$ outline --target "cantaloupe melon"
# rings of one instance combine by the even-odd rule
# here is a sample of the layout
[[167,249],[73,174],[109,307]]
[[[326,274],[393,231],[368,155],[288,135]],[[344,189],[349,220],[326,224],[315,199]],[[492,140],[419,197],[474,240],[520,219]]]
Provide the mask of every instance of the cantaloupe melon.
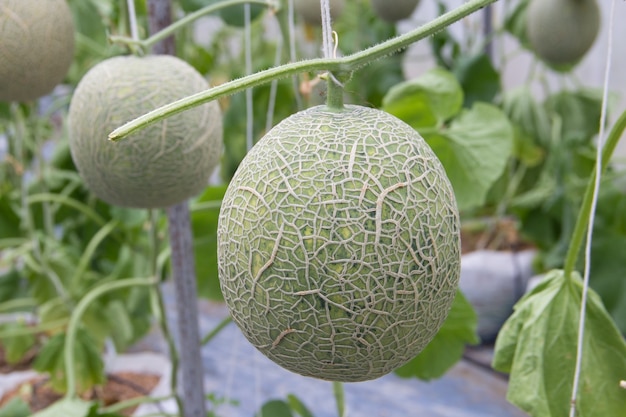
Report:
[[171,56],[159,55],[143,57],[126,56],[110,58],[93,67],[80,82],[75,91],[69,108],[69,127],[71,152],[76,165],[87,186],[102,200],[115,205],[142,208],[167,207],[181,202],[195,195],[208,185],[209,177],[218,163],[222,148],[222,126],[221,113],[217,102],[211,102],[173,116],[139,131],[116,143],[108,141],[108,134],[117,127],[160,106],[209,88],[207,81],[192,67],[182,60]]
[[405,19],[410,18],[417,6],[420,0],[371,0],[372,7],[377,16],[386,21],[391,22],[396,22]]
[[456,292],[460,271],[459,217],[451,184],[434,153],[414,129],[387,113],[374,109],[349,105],[340,110],[323,106],[314,107],[286,118],[263,137],[243,160],[230,183],[223,200],[218,227],[218,263],[222,293],[235,321],[249,341],[264,354],[283,367],[299,374],[329,380],[354,382],[378,378],[411,360],[429,343],[445,320]]
[[71,12],[65,0],[1,0],[0,5],[0,101],[29,101],[50,93],[55,86],[63,80],[72,62],[74,51],[74,28]]
[[583,58],[593,44],[599,31],[600,23],[600,12],[596,0],[531,0],[528,6],[526,18],[526,28],[528,40],[533,51],[544,61],[549,65],[557,69],[569,69]]

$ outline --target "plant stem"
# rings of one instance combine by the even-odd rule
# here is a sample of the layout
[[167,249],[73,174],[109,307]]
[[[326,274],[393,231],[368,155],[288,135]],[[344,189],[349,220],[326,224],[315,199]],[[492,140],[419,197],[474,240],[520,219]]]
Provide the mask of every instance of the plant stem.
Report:
[[119,402],[109,406],[101,408],[99,411],[101,413],[116,413],[128,408],[134,407],[146,403],[156,403],[168,400],[172,398],[172,396],[156,397],[142,396]]
[[[564,272],[566,277],[570,277],[575,268],[582,243],[584,239],[592,206],[595,187],[596,172],[594,170],[589,179],[574,229],[564,264]],[[605,170],[618,143],[626,127],[626,111],[624,111],[615,123],[608,136],[602,152],[602,160],[601,171]]]
[[333,381],[333,391],[335,398],[338,413],[338,417],[345,417],[345,395],[343,383],[337,381]]
[[165,40],[171,37],[177,31],[188,25],[201,17],[215,12],[221,9],[233,6],[247,3],[264,5],[270,7],[274,7],[274,2],[267,0],[225,0],[204,7],[192,13],[188,14],[184,17],[171,24],[160,25],[160,29],[155,31],[150,27],[152,35],[148,38],[144,40],[140,40],[121,36],[111,36],[109,39],[113,42],[119,42],[132,45],[136,45],[146,50],[152,47],[154,52],[154,46]]
[[105,293],[124,288],[136,286],[150,286],[154,284],[154,278],[131,278],[123,280],[111,282],[107,282],[96,287],[91,290],[82,298],[73,311],[68,325],[64,348],[64,361],[67,384],[67,390],[66,397],[71,399],[76,398],[76,380],[74,351],[76,339],[76,334],[83,314],[93,301]]
[[202,339],[201,344],[204,345],[208,344],[219,332],[229,324],[233,321],[232,320],[231,316],[228,316],[225,318],[213,329]]
[[163,106],[135,119],[116,129],[108,135],[111,141],[117,141],[148,125],[220,97],[231,94],[281,78],[302,72],[322,70],[338,73],[349,73],[375,60],[407,47],[417,41],[432,35],[455,22],[489,4],[493,3],[498,0],[471,0],[416,29],[356,53],[341,58],[324,58],[307,60],[288,64],[258,72],[203,91]]

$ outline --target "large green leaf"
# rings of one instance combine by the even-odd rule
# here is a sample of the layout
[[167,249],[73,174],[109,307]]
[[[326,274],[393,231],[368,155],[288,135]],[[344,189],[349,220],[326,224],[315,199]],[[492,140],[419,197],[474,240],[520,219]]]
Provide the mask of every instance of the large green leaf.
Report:
[[[196,263],[196,268],[198,295],[201,297],[216,300],[222,300],[222,296],[219,284],[217,265],[217,228],[220,203],[226,190],[225,186],[218,187],[208,187],[192,207],[191,220],[193,235],[193,246]],[[198,209],[203,203],[209,206]]]
[[527,88],[523,87],[519,87],[508,90],[502,94],[501,103],[502,108],[509,118],[511,122],[515,124],[520,128],[522,132],[534,139],[536,144],[544,146],[548,146],[550,142],[552,133],[551,130],[550,118],[543,104],[536,101],[534,94]]
[[[565,278],[563,271],[556,270],[549,273],[539,285],[518,302],[513,313],[501,330],[496,342],[493,365],[496,370],[510,373],[510,378],[507,399],[534,417],[565,417],[569,415],[571,394],[575,368],[579,314],[581,305],[582,283],[579,275],[575,273],[569,280]],[[596,293],[590,291],[587,303],[587,311],[583,344],[582,370],[577,403],[577,417],[612,416],[623,416],[626,409],[626,392],[618,385],[626,376],[626,343],[606,311]]]
[[14,397],[0,409],[0,417],[27,417],[32,416],[32,412],[27,404],[22,399],[18,397]]
[[475,344],[480,341],[476,333],[477,317],[471,305],[459,290],[447,318],[442,327],[434,338],[418,356],[405,365],[397,369],[395,373],[402,377],[416,377],[423,380],[429,380],[443,376],[450,368],[460,360],[463,354],[466,344]]
[[459,209],[464,210],[479,206],[484,203],[488,191],[502,174],[512,153],[513,145],[513,129],[506,115],[495,106],[484,103],[475,103],[471,109],[462,111],[460,115],[453,120],[449,128],[433,134],[429,133],[424,134],[424,138],[433,149],[445,168],[454,189]]
[[453,72],[458,79],[462,87],[464,94],[464,107],[470,107],[475,101],[492,102],[500,90],[500,74],[494,67],[489,56],[485,52],[480,54],[460,56],[453,68]]
[[399,118],[418,130],[422,128],[439,126],[457,114],[461,109],[463,102],[463,91],[456,77],[451,73],[443,69],[434,69],[419,77],[396,85],[390,89],[383,99],[383,109]]
[[589,143],[596,136],[600,122],[602,99],[601,91],[597,90],[583,90],[573,91],[561,91],[548,97],[545,102],[545,107],[546,111],[549,116],[559,118],[561,123],[561,140],[567,142],[577,145]]
[[[95,385],[103,383],[105,379],[104,372],[104,367],[101,353],[94,340],[86,330],[79,329],[76,334],[76,339],[74,353],[73,357],[76,364],[75,368],[77,385],[80,391],[86,390]],[[59,333],[52,337],[44,344],[37,357],[32,367],[39,372],[44,372],[49,373],[51,386],[57,391],[62,392],[66,389],[65,361],[64,359],[65,333]]]
[[[18,363],[34,345],[36,340],[34,334],[23,334],[22,335],[5,338],[1,340],[3,346],[5,350],[5,359],[10,364]],[[8,331],[13,330],[28,329],[27,324],[21,321],[3,324],[1,328]]]

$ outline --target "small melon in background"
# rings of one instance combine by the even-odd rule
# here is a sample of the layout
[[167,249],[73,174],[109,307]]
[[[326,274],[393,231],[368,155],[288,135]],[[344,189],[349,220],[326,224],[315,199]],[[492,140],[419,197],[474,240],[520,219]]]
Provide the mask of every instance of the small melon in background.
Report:
[[221,290],[234,321],[253,345],[274,362],[295,373],[327,380],[351,382],[375,379],[388,373],[411,360],[430,342],[446,319],[457,290],[460,271],[460,232],[458,212],[453,191],[442,165],[431,149],[415,130],[398,119],[380,110],[351,105],[336,109],[321,105],[295,114],[279,123],[258,142],[240,164],[223,198],[218,225],[218,262]]
[[65,0],[1,0],[0,5],[0,101],[12,101],[23,102],[33,100],[50,93],[64,78],[72,62],[74,53],[74,26],[70,9]]
[[[321,18],[321,9],[320,0],[294,0],[294,10],[302,19],[307,24],[313,26],[321,26],[322,21]],[[329,0],[331,20],[339,17],[343,11],[345,4],[344,0]]]
[[214,101],[177,114],[134,133],[116,144],[108,140],[109,133],[129,121],[165,104],[209,88],[207,81],[192,67],[184,61],[172,56],[158,55],[143,57],[127,56],[108,59],[93,67],[81,80],[74,93],[69,110],[69,128],[71,153],[78,170],[90,190],[104,201],[114,205],[141,208],[167,207],[181,202],[197,194],[207,186],[210,175],[219,162],[222,148],[222,121],[219,105]]
[[530,0],[528,7],[526,19],[526,32],[531,48],[537,55],[541,59],[553,68],[561,70],[568,70],[582,59],[592,46],[598,34],[600,26],[600,12],[596,0]]
[[410,18],[420,1],[421,0],[371,0],[372,7],[377,16],[386,21],[391,22],[398,22],[398,21]]

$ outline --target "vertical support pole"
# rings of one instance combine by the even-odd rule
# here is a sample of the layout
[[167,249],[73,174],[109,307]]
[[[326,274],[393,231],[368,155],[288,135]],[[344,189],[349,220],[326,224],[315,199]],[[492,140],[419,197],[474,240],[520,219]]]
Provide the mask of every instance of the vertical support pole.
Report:
[[[204,393],[202,358],[200,351],[195,264],[193,253],[189,206],[186,201],[167,209],[174,286],[179,337],[179,346],[181,377],[181,395],[184,409],[180,411],[183,417],[206,417],[206,411]],[[152,35],[172,23],[170,0],[148,0],[149,22],[149,30]],[[173,37],[169,37],[153,46],[153,54],[175,54],[175,45]],[[178,374],[171,377],[177,378]]]
[[493,10],[491,5],[487,5],[483,10],[483,35],[485,39],[489,39],[485,44],[485,54],[490,58],[488,59],[493,60],[493,41],[490,39],[492,35],[493,29]]

